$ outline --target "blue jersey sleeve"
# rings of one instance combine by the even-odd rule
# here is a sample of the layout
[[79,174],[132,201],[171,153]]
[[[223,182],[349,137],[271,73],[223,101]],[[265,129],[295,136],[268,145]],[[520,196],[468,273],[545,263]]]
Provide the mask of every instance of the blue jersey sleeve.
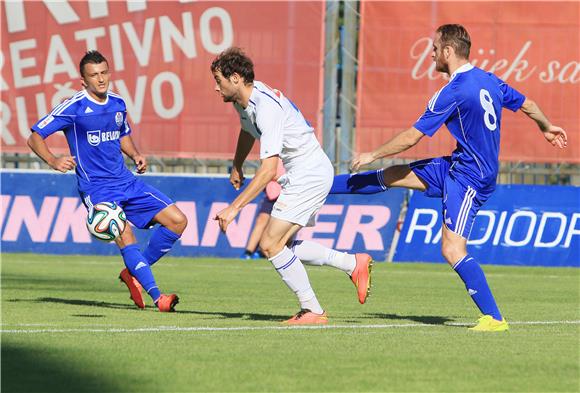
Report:
[[121,137],[124,136],[131,134],[132,131],[128,121],[125,117],[124,125],[121,131]]
[[423,115],[416,122],[413,127],[428,136],[434,135],[437,130],[453,116],[454,116],[457,105],[453,94],[451,88],[447,85],[440,90],[431,98]]
[[44,139],[56,132],[62,130],[66,130],[73,122],[73,118],[70,116],[66,116],[54,115],[50,113],[44,117],[31,127],[32,131],[37,133]]
[[497,82],[500,89],[502,93],[502,106],[514,112],[520,109],[524,102],[526,97],[518,91],[510,86],[505,82],[501,79],[491,73],[487,73]]

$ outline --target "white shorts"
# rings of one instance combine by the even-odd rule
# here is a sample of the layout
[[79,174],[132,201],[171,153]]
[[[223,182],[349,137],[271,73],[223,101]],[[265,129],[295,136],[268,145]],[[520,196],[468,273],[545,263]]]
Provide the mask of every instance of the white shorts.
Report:
[[334,177],[334,169],[328,157],[320,149],[321,154],[318,155],[315,160],[297,165],[278,179],[282,189],[280,195],[273,207],[271,216],[281,220],[297,224],[304,227],[314,226],[316,221],[316,215],[325,202],[332,185]]

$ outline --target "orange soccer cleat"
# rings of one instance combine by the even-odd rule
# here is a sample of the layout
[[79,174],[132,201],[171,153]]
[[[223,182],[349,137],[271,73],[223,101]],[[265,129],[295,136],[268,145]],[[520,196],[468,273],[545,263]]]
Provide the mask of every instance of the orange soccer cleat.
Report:
[[283,324],[290,325],[305,325],[324,324],[328,324],[328,318],[326,312],[319,314],[314,313],[308,309],[302,309],[295,315],[291,318],[283,322]]
[[371,256],[367,254],[363,253],[355,253],[356,264],[355,268],[351,276],[350,275],[352,281],[357,289],[358,299],[361,304],[364,304],[370,292],[371,286],[371,273],[373,261]]
[[142,309],[145,308],[145,305],[141,291],[142,291],[142,287],[138,281],[131,275],[127,268],[125,268],[120,272],[119,279],[126,284],[129,290],[130,294],[130,299],[132,299],[136,306]]
[[175,311],[174,307],[179,303],[179,299],[177,295],[173,294],[168,295],[162,294],[156,302],[156,304],[160,312],[173,312]]

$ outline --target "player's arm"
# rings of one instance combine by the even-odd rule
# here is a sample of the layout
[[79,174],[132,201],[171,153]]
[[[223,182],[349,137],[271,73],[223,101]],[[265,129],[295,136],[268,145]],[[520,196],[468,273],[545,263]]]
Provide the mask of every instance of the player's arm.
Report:
[[58,157],[53,154],[48,147],[43,137],[36,132],[33,131],[27,141],[28,145],[34,153],[53,169],[64,173],[75,168],[76,164],[74,156],[66,155]]
[[353,159],[351,163],[351,169],[356,172],[361,166],[369,164],[378,159],[398,154],[407,150],[417,144],[425,134],[413,127],[399,133],[387,142],[371,152],[363,153]]
[[561,148],[565,148],[567,145],[567,134],[562,128],[553,125],[535,102],[528,98],[526,98],[520,109],[524,113],[531,119],[535,121],[539,128],[542,132],[546,140],[556,147]]
[[225,232],[229,224],[237,216],[241,209],[253,200],[257,196],[261,193],[269,182],[276,177],[278,162],[278,155],[263,159],[260,166],[252,180],[244,190],[229,206],[218,213],[214,219],[217,220],[222,231]]
[[120,139],[120,143],[122,152],[132,159],[136,165],[137,173],[144,173],[147,168],[147,162],[145,157],[140,154],[135,145],[130,135],[125,135]]
[[244,179],[242,165],[250,152],[255,142],[254,137],[250,134],[242,129],[240,131],[237,143],[236,150],[233,162],[232,170],[230,174],[230,182],[237,191],[243,185]]

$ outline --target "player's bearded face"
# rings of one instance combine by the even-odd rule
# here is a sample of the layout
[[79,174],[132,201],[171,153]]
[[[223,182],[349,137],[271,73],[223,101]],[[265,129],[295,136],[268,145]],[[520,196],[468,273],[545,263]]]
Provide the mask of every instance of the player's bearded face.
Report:
[[222,98],[224,102],[234,102],[236,98],[237,94],[236,89],[234,85],[229,79],[224,77],[220,71],[215,71],[213,73],[216,84],[214,90],[219,93]]
[[90,95],[98,99],[102,99],[106,98],[109,86],[110,78],[109,68],[106,62],[96,64],[90,63],[84,65],[82,84]]
[[438,33],[434,40],[433,45],[433,49],[432,58],[435,63],[435,67],[436,71],[448,73],[448,66],[444,56],[444,50],[443,46],[441,42],[441,37],[439,33]]

